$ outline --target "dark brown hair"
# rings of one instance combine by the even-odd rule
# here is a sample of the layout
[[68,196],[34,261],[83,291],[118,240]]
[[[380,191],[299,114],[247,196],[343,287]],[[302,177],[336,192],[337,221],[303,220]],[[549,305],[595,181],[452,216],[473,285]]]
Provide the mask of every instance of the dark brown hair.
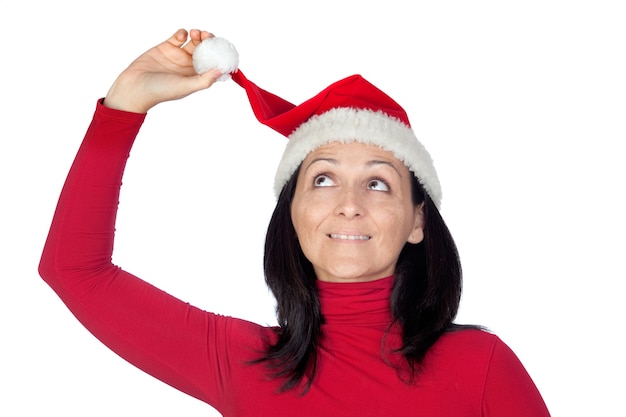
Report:
[[[264,266],[266,282],[277,301],[277,342],[268,345],[265,353],[258,361],[266,364],[272,376],[283,379],[282,390],[288,390],[301,386],[305,393],[315,377],[318,344],[323,321],[313,267],[304,255],[298,242],[291,218],[291,203],[293,199],[299,170],[297,170],[282,190],[268,228],[265,246]],[[406,359],[413,373],[418,369],[427,351],[443,333],[455,327],[452,323],[458,311],[461,296],[462,278],[460,261],[456,246],[450,233],[438,210],[415,177],[411,174],[413,204],[423,204],[425,222],[423,242],[416,244],[406,243],[399,256],[390,303],[394,323],[399,323],[403,332],[403,344],[399,351]]]

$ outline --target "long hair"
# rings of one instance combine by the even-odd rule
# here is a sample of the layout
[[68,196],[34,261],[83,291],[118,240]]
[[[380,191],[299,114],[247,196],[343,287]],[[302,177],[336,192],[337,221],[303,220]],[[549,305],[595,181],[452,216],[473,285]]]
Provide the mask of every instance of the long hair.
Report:
[[[300,387],[306,392],[313,381],[317,362],[317,351],[323,319],[313,266],[303,254],[291,218],[291,203],[294,196],[299,168],[282,190],[268,227],[265,244],[264,267],[266,282],[277,302],[276,310],[278,322],[276,343],[269,343],[263,357],[254,362],[263,362],[268,366],[272,377],[284,379],[281,390],[285,391]],[[398,259],[390,302],[393,320],[402,327],[402,345],[399,351],[406,359],[413,373],[418,369],[428,350],[444,332],[454,328],[452,322],[457,313],[460,301],[462,281],[461,267],[456,245],[438,210],[416,178],[412,175],[412,198],[415,206],[423,203],[425,224],[423,242],[416,244],[406,243]]]

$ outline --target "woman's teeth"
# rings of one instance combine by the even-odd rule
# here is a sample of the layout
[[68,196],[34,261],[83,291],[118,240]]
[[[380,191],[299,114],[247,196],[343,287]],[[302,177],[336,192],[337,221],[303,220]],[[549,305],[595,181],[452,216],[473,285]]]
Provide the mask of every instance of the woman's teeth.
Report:
[[371,236],[358,235],[354,235],[334,234],[330,234],[329,236],[334,239],[347,240],[369,240]]

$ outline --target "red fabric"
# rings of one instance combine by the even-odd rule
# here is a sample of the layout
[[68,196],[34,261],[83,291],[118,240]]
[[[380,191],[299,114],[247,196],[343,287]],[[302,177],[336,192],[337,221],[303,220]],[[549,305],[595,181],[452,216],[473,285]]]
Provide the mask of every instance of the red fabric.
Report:
[[376,111],[381,111],[388,115],[401,121],[410,128],[410,124],[407,114],[401,106],[385,93],[359,75],[352,75],[336,82],[327,87],[313,97],[297,106],[259,87],[247,79],[241,71],[238,71],[231,76],[246,91],[253,111],[258,121],[287,137],[299,126],[313,116],[321,114],[334,108],[343,107]]
[[265,338],[273,337],[270,329],[248,322],[203,311],[171,296],[111,264],[115,220],[122,175],[134,139],[143,121],[143,115],[115,111],[98,104],[94,118],[71,169],[61,195],[41,260],[40,273],[84,326],[109,347],[134,365],[176,388],[210,404],[226,416],[361,416],[540,417],[549,415],[541,397],[522,365],[511,350],[494,335],[476,329],[445,334],[429,352],[424,369],[413,384],[404,383],[403,361],[390,351],[399,344],[397,329],[393,329],[382,343],[389,319],[388,301],[393,277],[367,283],[347,284],[319,283],[322,308],[326,319],[319,354],[318,374],[310,392],[303,396],[293,392],[276,394],[280,381],[267,380],[264,367],[245,363],[257,357]]

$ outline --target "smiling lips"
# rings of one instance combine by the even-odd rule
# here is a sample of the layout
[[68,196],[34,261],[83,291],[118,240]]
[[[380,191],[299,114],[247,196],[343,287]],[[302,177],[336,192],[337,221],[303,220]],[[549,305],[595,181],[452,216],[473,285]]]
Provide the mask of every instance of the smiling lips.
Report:
[[368,240],[372,237],[371,236],[361,235],[356,235],[336,234],[332,233],[328,235],[328,236],[333,239],[343,240],[354,241],[364,241]]

